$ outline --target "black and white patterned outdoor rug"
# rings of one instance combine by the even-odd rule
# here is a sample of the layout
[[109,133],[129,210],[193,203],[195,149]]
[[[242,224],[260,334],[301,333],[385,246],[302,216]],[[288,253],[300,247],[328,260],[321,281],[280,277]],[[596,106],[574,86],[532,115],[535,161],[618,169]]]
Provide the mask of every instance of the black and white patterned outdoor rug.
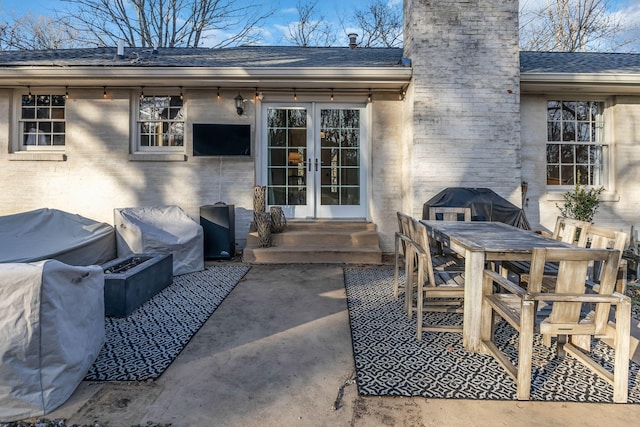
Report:
[[202,271],[175,276],[172,284],[167,287],[137,309],[126,318],[106,318],[106,342],[84,380],[113,381],[138,381],[158,378],[171,363],[220,304],[249,270],[249,266],[238,266],[211,266]]
[[[393,299],[393,269],[381,268],[349,268],[344,271],[356,372],[356,380],[360,395],[379,396],[420,396],[428,398],[447,398],[489,400],[516,400],[516,385],[492,356],[468,352],[463,348],[461,334],[442,332],[425,332],[421,341],[417,341],[415,320],[409,320],[403,308],[403,298]],[[531,396],[532,401],[612,402],[614,388],[571,357],[555,357],[555,347],[546,348],[538,335],[535,342]],[[500,322],[497,332],[500,339],[499,347],[508,353],[512,361],[517,359],[517,333],[505,322]],[[640,403],[640,383],[639,366],[631,361],[629,376],[629,403]],[[612,366],[613,352],[606,344],[593,340],[592,356],[598,358],[604,366]],[[457,321],[462,322],[461,316],[454,314],[428,313],[430,323],[451,322],[451,316],[459,316]]]

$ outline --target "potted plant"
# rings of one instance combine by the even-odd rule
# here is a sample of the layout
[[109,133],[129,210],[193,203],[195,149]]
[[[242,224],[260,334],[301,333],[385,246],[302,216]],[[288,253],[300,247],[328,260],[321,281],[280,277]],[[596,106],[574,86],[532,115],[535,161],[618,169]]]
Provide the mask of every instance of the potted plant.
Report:
[[562,216],[566,218],[570,218],[591,223],[600,203],[600,194],[604,191],[604,187],[597,188],[580,185],[580,175],[578,172],[578,178],[573,191],[569,191],[563,194],[564,202],[563,206],[556,204],[560,211]]

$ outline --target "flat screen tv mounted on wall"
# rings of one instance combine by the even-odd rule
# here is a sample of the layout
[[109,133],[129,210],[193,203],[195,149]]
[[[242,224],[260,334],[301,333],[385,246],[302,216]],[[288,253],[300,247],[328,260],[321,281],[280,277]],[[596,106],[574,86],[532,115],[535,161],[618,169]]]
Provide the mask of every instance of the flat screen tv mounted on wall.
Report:
[[251,125],[223,124],[193,124],[193,156],[251,156]]

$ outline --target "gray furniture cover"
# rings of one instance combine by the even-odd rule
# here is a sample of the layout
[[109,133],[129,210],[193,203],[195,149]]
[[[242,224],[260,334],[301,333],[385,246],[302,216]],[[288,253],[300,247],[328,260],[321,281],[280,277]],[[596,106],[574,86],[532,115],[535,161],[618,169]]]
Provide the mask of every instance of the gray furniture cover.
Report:
[[177,275],[204,270],[204,238],[202,226],[191,218],[178,206],[155,207],[115,208],[114,213],[114,223],[116,231],[116,240],[117,254],[119,258],[142,253],[171,253],[173,257],[173,274]]
[[450,187],[443,190],[423,204],[423,210],[422,219],[425,220],[429,218],[429,207],[467,207],[471,209],[472,221],[490,221],[501,222],[525,229],[530,229],[528,221],[523,210],[500,196],[491,189],[485,188]]
[[0,381],[0,420],[9,421],[44,415],[61,405],[70,397],[91,367],[104,343],[105,335],[104,302],[104,274],[101,266],[70,266],[55,260],[48,260],[31,263],[12,263],[0,264]]
[[31,262],[47,259],[55,259],[70,265],[95,265],[104,263],[115,258],[116,250],[114,229],[111,225],[99,222],[74,214],[54,209],[43,208],[36,210],[0,217],[0,263]]

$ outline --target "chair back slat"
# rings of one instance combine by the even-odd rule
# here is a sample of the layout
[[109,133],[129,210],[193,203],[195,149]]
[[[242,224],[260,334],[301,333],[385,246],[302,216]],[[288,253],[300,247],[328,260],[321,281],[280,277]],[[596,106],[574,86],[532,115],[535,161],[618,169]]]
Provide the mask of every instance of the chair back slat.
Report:
[[[398,228],[399,232],[403,235],[409,237],[412,218],[408,215],[404,213],[397,211]],[[404,255],[406,252],[406,244],[404,240],[400,240],[399,245],[400,245],[399,250],[400,254]]]
[[420,248],[424,251],[427,255],[423,264],[423,273],[426,279],[425,286],[430,287],[435,287],[436,284],[433,265],[433,261],[431,257],[430,246],[431,248],[431,241],[425,226],[420,223],[418,219],[412,218],[411,223],[411,240]]
[[[616,279],[619,260],[619,251],[612,249],[594,249],[590,248],[558,249],[539,248],[533,250],[532,267],[545,262],[558,262],[558,274],[554,293],[559,295],[566,294],[576,295],[586,293],[586,284],[589,268],[592,263],[601,263],[603,267],[598,293],[602,295],[611,295],[615,290]],[[565,324],[576,323],[580,320],[581,308],[581,302],[554,301],[549,319],[549,323]],[[594,319],[595,329],[602,334],[605,330],[611,304],[605,303],[596,303]],[[540,274],[530,276],[531,281],[543,280]]]
[[589,222],[566,218],[559,216],[556,221],[556,223],[552,237],[556,240],[582,247],[586,247],[586,234],[582,232],[584,229],[588,228],[590,224]]
[[471,221],[471,208],[457,207],[429,207],[429,219],[432,220],[455,221],[460,221],[460,217],[465,222]]
[[613,249],[620,251],[620,258],[625,249],[627,237],[626,233],[596,226],[590,225],[586,231],[587,246],[590,248]]

